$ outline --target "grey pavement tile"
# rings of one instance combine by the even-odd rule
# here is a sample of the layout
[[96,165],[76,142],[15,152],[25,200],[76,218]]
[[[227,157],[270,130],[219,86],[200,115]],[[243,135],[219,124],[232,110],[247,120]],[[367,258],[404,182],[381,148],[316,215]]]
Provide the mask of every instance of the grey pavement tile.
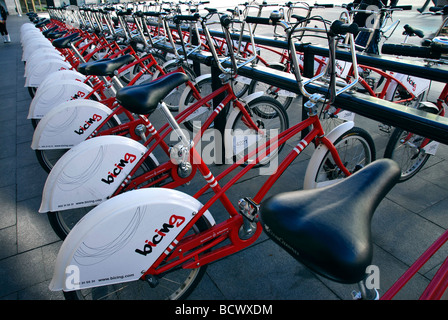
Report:
[[0,136],[4,139],[6,140],[9,137],[13,136],[14,139],[16,128],[16,122],[14,119],[13,121],[9,120],[3,120],[5,121],[0,121]]
[[17,125],[17,143],[21,143],[28,142],[30,145],[33,137],[34,131],[34,130],[33,126],[29,124],[26,124],[22,125]]
[[271,241],[268,240],[225,258],[210,265],[208,269],[208,274],[221,290],[226,299],[233,300],[256,300],[260,299],[273,300],[318,300],[322,299],[331,300],[338,299],[317,277],[278,246]]
[[31,165],[36,165],[37,161],[36,153],[35,152],[31,147],[31,143],[29,142],[25,142],[23,143],[17,144],[17,154],[19,155],[17,158],[17,166],[20,168]]
[[445,229],[448,229],[448,197],[447,197],[429,208],[421,212],[420,215],[425,218],[442,227]]
[[20,300],[64,300],[63,292],[53,292],[48,288],[50,281],[46,281],[41,283],[36,284],[18,292],[17,293],[17,299]]
[[407,181],[397,184],[391,191],[388,196],[388,198],[400,205],[415,213],[418,213],[437,203],[448,196],[447,190],[432,183],[418,176],[415,176]]
[[19,201],[17,205],[17,225],[18,247],[18,253],[23,252],[52,243],[59,240],[58,236],[55,234],[48,221],[47,214],[38,212],[41,200],[40,196],[26,201]]
[[[372,220],[372,234],[374,242],[380,247],[404,263],[410,265],[425,251],[428,246],[432,244],[443,231],[441,227],[424,218],[419,215],[414,214],[408,210],[385,198],[380,205]],[[437,261],[435,261],[421,269],[425,272],[432,268]],[[443,255],[447,257],[448,251],[444,250],[439,253],[439,259],[443,259]]]
[[43,257],[41,248],[36,248],[36,249],[19,254],[0,261],[0,297],[3,297],[34,285],[45,280],[44,278]]
[[0,243],[2,244],[0,248],[0,260],[14,255],[18,253],[17,246],[17,230],[15,225],[12,226],[3,228],[0,229]]
[[10,157],[16,157],[16,145],[12,143],[10,143],[10,139],[11,139],[15,138],[12,136],[8,136],[10,137],[2,137],[0,140],[0,159],[2,159]]
[[15,185],[11,185],[0,188],[0,230],[14,225],[16,224],[16,189]]
[[23,167],[18,170],[17,175],[17,201],[22,201],[27,199],[31,199],[35,197],[41,197],[43,188],[48,175],[43,169],[36,161],[36,164]]
[[2,187],[16,184],[16,159],[15,155],[10,157],[1,159],[2,165],[2,170],[0,173],[0,187]]

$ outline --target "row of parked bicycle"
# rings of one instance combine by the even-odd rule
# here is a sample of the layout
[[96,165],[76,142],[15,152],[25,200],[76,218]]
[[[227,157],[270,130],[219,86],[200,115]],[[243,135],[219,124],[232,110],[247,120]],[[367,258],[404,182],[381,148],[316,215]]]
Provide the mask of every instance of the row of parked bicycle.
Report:
[[[368,297],[378,297],[363,286],[365,271],[372,258],[372,243],[367,233],[360,234],[358,228],[369,229],[370,219],[377,205],[397,181],[409,178],[419,170],[434,149],[433,142],[397,128],[391,136],[387,151],[391,159],[403,147],[414,152],[406,158],[414,163],[408,168],[399,168],[395,162],[387,160],[375,161],[375,144],[367,131],[355,126],[352,118],[345,118],[343,107],[332,105],[337,94],[357,89],[377,97],[407,104],[418,103],[429,85],[422,79],[414,79],[420,90],[410,90],[398,75],[357,63],[355,35],[373,33],[373,29],[361,28],[351,22],[357,8],[341,8],[340,19],[331,23],[310,13],[317,7],[300,2],[278,7],[268,16],[264,16],[267,5],[249,4],[222,13],[213,8],[203,8],[204,3],[188,3],[186,13],[171,3],[142,4],[133,9],[115,6],[84,8],[49,9],[50,20],[29,13],[31,23],[23,24],[21,31],[26,81],[32,99],[28,116],[35,128],[32,144],[41,165],[49,174],[43,191],[40,212],[47,212],[51,226],[64,242],[60,250],[50,288],[63,291],[67,298],[124,298],[181,299],[186,297],[199,282],[208,264],[253,244],[263,230],[290,253],[317,273],[343,283],[360,283]],[[341,234],[352,228],[359,237],[336,241],[317,241],[320,236],[312,232],[300,242],[298,230],[292,232],[284,206],[291,201],[298,204],[288,211],[299,219],[308,219],[309,212],[299,208],[312,203],[323,205],[318,192],[283,200],[282,196],[271,198],[264,207],[260,205],[272,186],[309,144],[315,147],[305,173],[303,189],[323,189],[326,198],[339,197],[337,182],[356,192],[360,185],[370,185],[366,194],[348,197],[352,203],[344,202],[347,218],[354,218],[357,202],[368,202],[360,225],[350,225],[334,213],[327,212],[324,224],[331,237],[342,237],[329,226],[339,220]],[[329,57],[315,57],[315,76],[309,80],[302,77],[303,62],[295,44],[309,31],[329,39]],[[238,68],[264,63],[269,72],[294,75],[298,89],[293,93],[256,79],[248,79],[238,75]],[[255,195],[242,197],[236,207],[225,193],[255,167],[267,180]],[[254,29],[266,26],[275,27],[274,33],[285,38],[287,49],[279,50],[255,44]],[[286,110],[298,94],[309,99],[304,105],[309,118],[291,124]],[[210,74],[195,75],[197,68],[189,60],[198,53],[221,72],[218,80]],[[198,171],[207,183],[192,195],[174,189],[192,181]],[[218,223],[209,210],[218,200],[230,216]],[[341,45],[351,52],[352,62],[335,60],[335,47]],[[214,156],[210,157],[201,147],[207,136],[214,136]],[[328,94],[311,94],[305,88],[311,82],[328,88]],[[217,175],[209,165],[222,162],[216,155],[222,153],[227,168]],[[260,54],[266,50],[280,58],[275,63],[269,62]],[[443,105],[424,104],[425,108],[443,115]],[[315,255],[321,250],[340,253],[324,259]],[[382,8],[379,13],[387,16],[402,8]],[[203,204],[198,200],[210,189],[214,195]],[[287,141],[293,142],[300,132],[302,139],[287,151]],[[406,36],[419,35],[418,31],[405,25]],[[426,47],[433,55],[441,45],[432,43]],[[396,55],[401,47],[389,47]],[[256,16],[249,15],[252,8],[257,11]],[[358,243],[357,250],[351,250],[353,243]],[[219,36],[214,26],[220,27]]]

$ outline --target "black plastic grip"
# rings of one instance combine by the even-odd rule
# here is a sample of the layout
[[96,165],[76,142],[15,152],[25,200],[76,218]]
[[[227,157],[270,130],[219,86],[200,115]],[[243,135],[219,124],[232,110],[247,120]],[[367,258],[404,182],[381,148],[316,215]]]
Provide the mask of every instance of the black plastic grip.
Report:
[[157,17],[161,15],[161,12],[151,11],[146,11],[142,13],[146,16],[154,17]]
[[440,51],[435,50],[431,47],[427,47],[411,45],[391,44],[383,44],[381,51],[383,54],[387,54],[403,56],[416,57],[425,58],[440,59]]
[[400,6],[395,6],[391,7],[391,9],[395,9],[408,10],[412,10],[412,5],[398,5]]
[[245,20],[248,23],[253,23],[267,25],[272,25],[272,22],[270,18],[261,17],[247,16]]
[[312,6],[317,7],[332,8],[334,7],[334,4],[320,4],[316,3]]
[[178,24],[182,22],[183,21],[198,21],[200,17],[201,16],[197,13],[196,13],[192,15],[175,15],[173,18],[173,22],[176,24]]
[[334,35],[344,35],[348,33],[356,34],[358,32],[359,28],[357,24],[355,23],[349,24],[345,24],[341,21],[339,20],[335,20],[332,24],[330,28],[330,32]]

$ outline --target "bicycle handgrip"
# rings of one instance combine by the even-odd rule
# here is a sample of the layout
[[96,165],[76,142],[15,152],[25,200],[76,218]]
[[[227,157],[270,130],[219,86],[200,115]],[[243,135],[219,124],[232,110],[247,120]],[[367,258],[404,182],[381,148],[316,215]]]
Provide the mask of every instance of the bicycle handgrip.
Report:
[[192,15],[175,15],[173,18],[173,22],[176,24],[178,24],[182,22],[183,21],[198,21],[200,17],[201,16],[197,13],[196,13]]
[[440,52],[436,52],[430,47],[417,46],[413,45],[389,44],[383,44],[381,51],[383,54],[387,54],[404,56],[436,59],[440,58]]
[[161,13],[160,12],[152,11],[147,11],[142,13],[146,16],[157,17],[161,15]]
[[272,22],[270,18],[261,17],[247,16],[245,20],[247,24],[248,23],[251,23],[267,25],[272,25]]
[[330,33],[333,33],[333,35],[346,35],[344,34],[350,33],[354,34],[358,32],[359,28],[357,24],[355,23],[349,24],[345,24],[341,21],[339,20],[335,20],[332,24],[330,28]]
[[446,5],[442,7],[437,6],[433,7],[430,7],[429,10],[431,12],[436,12],[440,11],[444,14],[448,13],[448,5]]
[[391,7],[391,9],[395,9],[408,10],[412,10],[412,5],[398,5],[400,6],[395,6]]
[[317,7],[332,8],[334,7],[334,4],[318,4],[316,3],[312,6]]

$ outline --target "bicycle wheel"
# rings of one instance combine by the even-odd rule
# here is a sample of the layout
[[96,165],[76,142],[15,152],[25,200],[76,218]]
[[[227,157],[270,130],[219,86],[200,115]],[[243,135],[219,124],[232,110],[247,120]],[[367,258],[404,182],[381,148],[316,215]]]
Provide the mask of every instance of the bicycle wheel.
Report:
[[[209,118],[213,111],[212,103],[210,100],[210,107],[204,106],[199,107],[193,114],[188,117],[188,120],[183,122],[183,123],[188,130],[196,132],[201,128],[203,123]],[[213,92],[212,85],[212,81],[211,77],[200,80],[195,86],[199,93],[201,97],[205,97]],[[186,109],[198,100],[194,96],[192,88],[188,87],[185,90],[189,90],[179,110],[180,112]]]
[[[171,91],[163,100],[171,111],[178,111],[180,99],[182,94],[188,85],[185,83],[180,85]],[[183,63],[182,67],[188,76],[190,81],[193,81],[196,77],[195,73],[190,67]],[[165,73],[171,72],[179,68],[179,64],[175,61],[164,66]]]
[[[43,150],[37,149],[35,151],[37,159],[42,168],[48,173],[49,173],[56,163],[69,149],[47,149]],[[104,128],[111,128],[119,125],[116,119],[112,118],[106,123]]]
[[[88,212],[94,208],[94,206],[88,206],[90,207],[85,207],[61,211],[49,212],[47,214],[50,224],[54,231],[60,238],[63,241],[67,235],[70,231],[81,218],[85,216]],[[157,166],[155,162],[151,157],[147,157],[135,174],[135,176],[139,176],[156,168]]]
[[387,144],[384,155],[385,158],[389,158],[395,160],[399,165],[401,169],[401,175],[399,181],[400,182],[406,181],[413,177],[416,173],[420,171],[430,157],[430,154],[428,154],[420,147],[425,138],[416,134],[411,133],[405,130],[399,128],[395,128]]
[[[248,94],[251,94],[255,92],[261,91],[280,102],[283,106],[285,110],[287,110],[295,96],[295,94],[279,88],[257,80],[251,80],[248,90]],[[276,70],[285,71],[285,66],[281,64],[277,65],[278,64],[274,64],[269,67]]]
[[[289,119],[287,114],[282,105],[277,101],[271,97],[265,96],[261,96],[247,103],[246,108],[253,122],[257,125],[258,129],[263,131],[263,135],[258,134],[253,128],[249,128],[247,121],[243,116],[243,114],[240,110],[231,126],[232,132],[232,147],[233,161],[239,161],[251,152],[279,134],[289,128]],[[267,154],[257,165],[265,165],[279,153],[283,147],[281,144],[274,153]],[[256,159],[256,155],[246,160],[245,164],[248,164]]]
[[[343,134],[333,143],[339,155],[344,166],[348,169],[350,173],[353,173],[364,167],[371,162],[375,160],[376,156],[375,146],[372,138],[366,131],[358,127],[354,127]],[[306,177],[305,188],[316,188],[333,183],[340,179],[347,177],[336,164],[329,150],[319,159],[316,159],[315,163],[310,163],[311,166],[307,169]]]
[[[120,76],[120,80],[127,84],[140,72],[142,68],[139,63],[128,69]],[[144,74],[136,81],[134,85],[144,84],[153,80],[153,75],[156,71],[155,66],[152,66],[149,71],[149,73]],[[163,55],[156,53],[152,53],[152,55],[159,66],[163,66],[162,65],[167,62]],[[148,65],[153,59],[148,59],[141,62],[145,65]]]
[[[140,280],[112,285],[67,292],[64,292],[64,295],[67,300],[114,300],[118,299],[123,300],[179,300],[187,298],[190,293],[194,290],[201,280],[206,271],[207,264],[194,269],[175,268],[157,277],[158,283],[153,289],[145,280]],[[206,217],[202,216],[187,234],[187,236],[204,231],[210,228],[211,224]]]

